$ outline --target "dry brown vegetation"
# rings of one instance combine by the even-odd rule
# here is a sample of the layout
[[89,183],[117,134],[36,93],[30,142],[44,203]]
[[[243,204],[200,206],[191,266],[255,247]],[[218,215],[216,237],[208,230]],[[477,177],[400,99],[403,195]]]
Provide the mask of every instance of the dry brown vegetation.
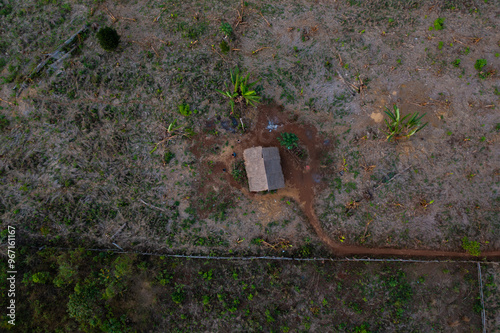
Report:
[[[498,0],[405,1],[401,0],[241,2],[208,1],[0,0],[0,205],[1,241],[5,242],[7,225],[16,226],[21,243],[39,246],[119,247],[128,250],[194,254],[276,254],[302,257],[337,254],[436,255],[498,254],[500,250],[500,149],[499,78],[500,46]],[[242,161],[242,150],[256,144],[279,147],[277,136],[286,131],[299,135],[300,154],[280,149],[287,187],[274,193],[248,193]],[[429,125],[410,138],[389,143],[386,139],[383,109],[397,103],[403,115],[418,112]],[[218,90],[230,84],[229,71],[237,67],[258,84],[252,88],[263,99],[258,107],[247,106],[239,96],[234,112]],[[121,36],[120,46],[112,53],[100,48],[95,35],[97,28],[111,25]],[[230,24],[233,33],[221,32],[224,23]]]

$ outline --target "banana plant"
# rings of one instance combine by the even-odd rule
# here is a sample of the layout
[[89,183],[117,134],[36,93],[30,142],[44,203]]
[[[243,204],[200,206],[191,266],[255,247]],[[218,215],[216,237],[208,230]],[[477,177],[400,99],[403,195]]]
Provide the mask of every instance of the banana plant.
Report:
[[232,90],[226,83],[226,91],[216,90],[228,99],[231,107],[231,113],[234,113],[234,108],[237,103],[241,103],[245,101],[246,105],[250,105],[254,106],[260,101],[261,97],[257,95],[256,91],[251,89],[258,81],[253,82],[249,83],[249,74],[244,77],[240,74],[239,68],[235,68],[234,70],[230,70],[230,77],[232,85]]

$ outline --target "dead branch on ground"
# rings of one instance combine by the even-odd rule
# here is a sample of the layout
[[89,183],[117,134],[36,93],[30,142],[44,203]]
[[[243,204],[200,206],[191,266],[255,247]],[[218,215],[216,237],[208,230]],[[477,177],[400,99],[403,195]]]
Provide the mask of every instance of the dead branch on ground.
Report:
[[264,245],[274,250],[280,250],[288,248],[291,248],[292,246],[289,241],[281,238],[279,239],[278,239],[276,243],[272,244],[269,243],[263,240],[260,242]]

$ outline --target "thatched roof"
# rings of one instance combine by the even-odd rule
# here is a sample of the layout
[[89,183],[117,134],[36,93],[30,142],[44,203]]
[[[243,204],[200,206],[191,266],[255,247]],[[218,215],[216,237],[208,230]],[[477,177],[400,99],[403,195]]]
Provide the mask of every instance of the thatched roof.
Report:
[[284,178],[281,167],[279,151],[277,147],[268,147],[264,148],[259,146],[247,149],[243,153],[244,157],[249,186],[251,192],[256,192],[268,190],[273,190],[285,187]]

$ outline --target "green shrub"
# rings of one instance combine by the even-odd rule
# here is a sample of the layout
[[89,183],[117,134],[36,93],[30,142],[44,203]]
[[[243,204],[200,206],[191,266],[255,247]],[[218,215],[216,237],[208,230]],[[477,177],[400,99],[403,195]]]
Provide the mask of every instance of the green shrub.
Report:
[[0,15],[5,16],[9,15],[11,13],[13,9],[12,5],[9,4],[5,5],[1,3],[0,4]]
[[184,301],[185,297],[185,292],[183,289],[184,286],[182,285],[176,284],[175,289],[175,290],[171,295],[172,301],[173,301],[178,304],[182,303]]
[[61,287],[67,284],[68,284],[72,283],[74,275],[76,274],[74,267],[70,263],[63,260],[62,259],[59,265],[59,270],[58,274],[54,280],[53,281],[54,285],[58,287]]
[[222,22],[220,26],[220,32],[227,36],[231,36],[231,35],[233,32],[232,26],[228,23],[226,22]]
[[74,289],[75,292],[69,296],[69,300],[67,304],[67,309],[69,316],[83,325],[89,325],[94,328],[100,321],[100,315],[103,310],[100,303],[99,291],[97,286],[98,282],[95,280],[86,280],[81,284],[78,282]]
[[246,171],[244,161],[240,160],[234,163],[233,162],[231,174],[235,180],[238,183],[243,185],[247,183]]
[[475,64],[474,67],[476,70],[481,71],[483,67],[485,67],[487,64],[487,60],[485,59],[477,59]]
[[296,148],[298,148],[298,143],[299,139],[296,134],[286,132],[281,134],[281,135],[282,136],[277,138],[281,145],[285,147],[290,150]]
[[227,54],[230,50],[229,44],[225,41],[222,41],[219,45],[222,53]]
[[157,282],[161,285],[164,286],[168,284],[172,281],[173,277],[173,276],[169,271],[165,270],[163,270],[158,273],[156,277]]
[[452,62],[452,64],[454,67],[459,67],[461,62],[461,59],[458,58],[456,59]]
[[167,151],[166,153],[165,151],[164,160],[165,164],[169,164],[171,160],[175,157],[175,154],[169,151]]
[[32,281],[35,283],[45,284],[48,280],[49,276],[49,273],[47,272],[38,272],[32,275]]
[[[444,28],[444,20],[446,19],[442,18],[439,18],[435,20],[433,26],[434,24],[434,29],[437,30],[443,30]],[[432,31],[432,26],[431,29]]]
[[183,104],[185,103],[178,105],[179,111],[179,113],[184,116],[187,117],[192,114],[192,110],[191,112],[190,107],[188,104]]
[[0,115],[0,130],[3,130],[8,127],[10,123],[8,119],[3,115]]
[[261,245],[263,241],[263,239],[261,238],[255,238],[251,240],[251,244],[256,245]]
[[469,237],[463,237],[462,240],[462,248],[468,253],[473,256],[480,256],[481,252],[480,251],[480,246],[479,242],[475,241],[471,241],[467,238]]
[[213,277],[213,269],[212,269],[207,272],[200,271],[197,273],[201,276],[200,277],[207,281],[210,281]]
[[119,278],[128,276],[132,271],[133,265],[132,267],[133,260],[131,257],[127,256],[119,256],[114,262],[114,274],[116,278]]
[[298,249],[298,253],[300,257],[307,257],[311,256],[313,252],[313,248],[311,244],[306,244],[304,245],[303,245]]
[[114,29],[110,27],[104,27],[106,28],[102,28],[97,32],[96,36],[98,40],[100,45],[103,49],[107,51],[111,51],[115,50],[118,46],[120,41],[120,37],[115,29]]

